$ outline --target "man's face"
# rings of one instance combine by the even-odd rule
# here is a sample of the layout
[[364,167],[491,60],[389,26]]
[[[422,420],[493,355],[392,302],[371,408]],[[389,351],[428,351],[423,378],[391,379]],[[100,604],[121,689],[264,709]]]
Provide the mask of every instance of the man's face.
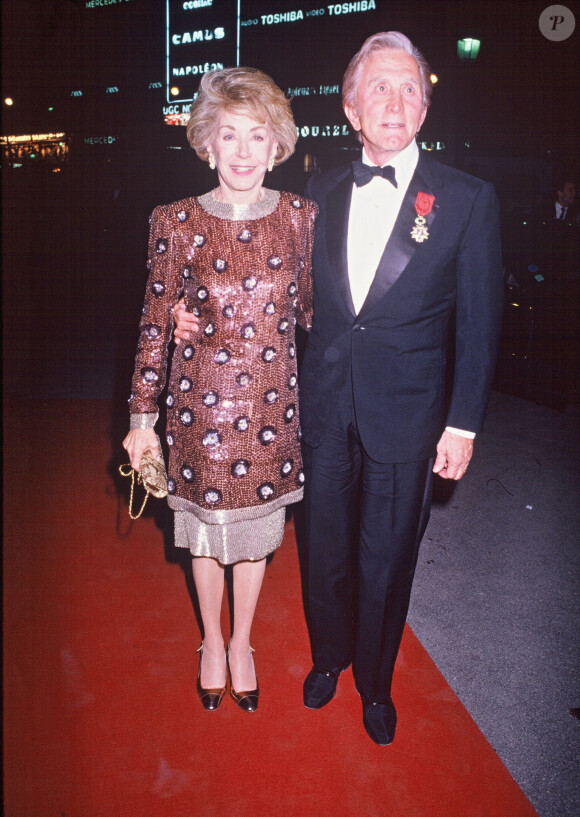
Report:
[[382,166],[392,159],[412,141],[424,121],[426,110],[423,106],[419,68],[415,59],[403,50],[387,48],[370,54],[362,65],[357,86],[356,107],[345,106],[345,112],[353,128],[361,132],[364,146],[370,161]]
[[575,185],[571,182],[567,182],[563,187],[562,191],[558,191],[558,200],[562,207],[567,207],[572,205],[575,199],[576,194]]

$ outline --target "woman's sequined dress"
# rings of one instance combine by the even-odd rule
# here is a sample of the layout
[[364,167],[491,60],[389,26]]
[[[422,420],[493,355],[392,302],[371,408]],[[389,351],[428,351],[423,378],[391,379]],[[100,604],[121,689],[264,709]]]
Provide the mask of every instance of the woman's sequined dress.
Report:
[[251,205],[229,205],[218,202],[209,194],[156,208],[151,219],[148,262],[149,273],[130,401],[132,427],[151,427],[156,419],[157,401],[166,381],[168,351],[173,329],[172,307],[184,294],[188,310],[200,316],[200,331],[174,348],[167,391],[167,441],[169,449],[169,505],[176,511],[192,511],[203,524],[221,524],[259,518],[301,498],[303,478],[299,439],[297,367],[295,340],[295,321],[310,329],[312,313],[311,251],[317,205],[296,195],[267,190],[262,200]]

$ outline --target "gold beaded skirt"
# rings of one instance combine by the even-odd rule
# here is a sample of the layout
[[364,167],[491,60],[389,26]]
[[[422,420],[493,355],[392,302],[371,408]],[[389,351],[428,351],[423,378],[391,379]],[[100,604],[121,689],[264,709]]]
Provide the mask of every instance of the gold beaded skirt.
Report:
[[264,558],[279,547],[283,539],[286,507],[282,507],[265,516],[254,519],[244,519],[223,524],[205,524],[194,514],[188,511],[174,511],[175,529],[175,546],[189,549],[193,556],[203,556],[213,558],[224,565],[233,564],[240,561],[258,561]]

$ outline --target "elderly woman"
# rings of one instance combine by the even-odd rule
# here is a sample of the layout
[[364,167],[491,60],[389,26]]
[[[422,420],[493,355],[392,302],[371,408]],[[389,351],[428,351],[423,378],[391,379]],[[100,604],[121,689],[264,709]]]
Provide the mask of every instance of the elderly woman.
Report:
[[[136,470],[146,449],[157,452],[157,401],[165,383],[175,303],[184,298],[187,310],[199,317],[196,338],[174,348],[167,391],[168,503],[175,513],[175,545],[190,549],[203,626],[197,689],[205,710],[216,710],[224,697],[229,670],[231,696],[244,711],[253,712],[258,706],[258,685],[250,643],[252,621],[264,575],[266,557],[282,543],[286,506],[301,499],[303,491],[299,438],[295,322],[310,328],[312,291],[310,271],[315,205],[299,196],[263,188],[264,174],[293,154],[297,133],[288,101],[270,77],[254,68],[232,68],[205,74],[192,109],[186,137],[199,157],[217,170],[218,186],[206,194],[155,208],[151,221],[148,262],[149,273],[130,401],[131,429],[123,443]],[[224,565],[233,564],[233,630],[226,655],[220,621],[224,582]]]

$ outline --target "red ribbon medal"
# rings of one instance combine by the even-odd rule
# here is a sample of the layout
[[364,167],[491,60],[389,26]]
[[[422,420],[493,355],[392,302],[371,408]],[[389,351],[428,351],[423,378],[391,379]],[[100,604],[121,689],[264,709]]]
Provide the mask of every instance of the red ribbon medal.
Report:
[[435,199],[434,196],[423,192],[419,192],[416,197],[415,208],[417,215],[414,226],[411,232],[411,236],[416,242],[421,243],[429,237],[428,231],[425,225],[426,221],[425,216],[429,214],[432,210]]

